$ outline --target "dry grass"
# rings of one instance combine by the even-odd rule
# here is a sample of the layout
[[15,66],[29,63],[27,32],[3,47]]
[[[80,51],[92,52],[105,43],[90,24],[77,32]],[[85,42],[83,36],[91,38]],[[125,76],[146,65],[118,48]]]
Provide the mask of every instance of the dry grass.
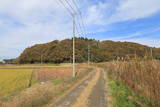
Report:
[[159,107],[160,105],[160,62],[158,61],[138,61],[134,60],[136,61],[128,61],[130,62],[122,61],[124,62],[116,61],[103,64],[103,66],[107,67],[112,74],[114,78],[114,79],[119,80],[126,84],[135,94],[144,98],[148,99],[148,101],[151,105],[151,106],[155,107]]
[[51,83],[44,83],[46,84],[37,85],[22,92],[17,96],[12,99],[12,100],[5,102],[0,102],[0,107],[38,107],[46,103],[48,103],[49,100],[54,97],[54,95],[58,94],[61,90],[63,87],[59,85],[55,86]]
[[[47,81],[56,79],[63,78],[67,76],[71,76],[72,74],[72,68],[70,67],[64,67],[66,68],[62,67],[60,68],[42,68],[34,70],[34,75],[36,80],[41,81]],[[75,70],[78,72],[82,71],[82,69],[78,68]]]
[[[66,90],[70,89],[73,85],[77,83],[77,81],[81,80],[84,75],[85,77],[86,72],[88,72],[86,68],[81,69],[82,72],[78,74],[77,78],[74,78],[76,79],[69,77],[65,75],[62,75],[67,77],[62,78],[62,77],[60,78],[65,80],[64,81],[59,83],[60,84],[55,84],[51,81],[45,82],[41,84],[36,84],[29,88],[28,88],[21,92],[17,95],[10,99],[6,101],[0,101],[0,107],[40,107],[44,106],[52,101],[55,101],[57,98],[58,97],[62,95]],[[62,72],[68,72],[67,69],[63,69],[64,71]],[[42,70],[41,72],[43,72]],[[48,72],[47,70],[46,72]],[[52,103],[54,102],[51,102]]]
[[106,72],[107,76],[106,76],[104,72],[104,78],[106,82],[105,83],[105,88],[107,89],[106,98],[105,98],[107,102],[107,106],[109,107],[113,107],[113,103],[112,94],[111,88],[109,86],[109,78],[107,77],[109,77],[107,73]]
[[11,93],[13,93],[17,91],[19,91],[28,87],[29,81],[31,75],[32,69],[0,69],[0,97],[3,96],[7,95]]

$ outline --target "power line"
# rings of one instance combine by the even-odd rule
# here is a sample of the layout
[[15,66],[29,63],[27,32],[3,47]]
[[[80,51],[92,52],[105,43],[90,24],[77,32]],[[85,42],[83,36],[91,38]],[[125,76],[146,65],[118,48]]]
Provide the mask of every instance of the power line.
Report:
[[[72,17],[73,19],[73,77],[75,77],[75,39],[76,29],[79,34],[83,34],[85,36],[86,36],[86,31],[82,15],[80,10],[79,9],[79,8],[76,2],[74,1],[76,0],[72,0],[72,1],[74,5],[74,7],[72,6],[72,2],[71,4],[68,0],[59,0],[60,2],[69,13]],[[90,46],[88,42],[88,63],[90,60]],[[79,33],[79,32],[76,22],[76,16],[81,16],[80,17],[81,21],[81,23],[79,22],[79,18],[77,17],[77,22],[81,33]],[[85,33],[85,35],[84,34]]]
[[76,10],[74,9],[68,0],[64,0],[72,10],[74,14],[76,13],[77,14]]
[[[76,8],[79,14],[81,21],[82,27],[79,23],[79,26],[82,32],[82,34],[84,30],[84,35],[86,38],[87,36],[86,37],[87,34],[87,33],[84,20],[83,21],[82,13],[79,8],[79,6],[78,6],[76,1],[74,0],[72,0],[74,5],[75,5]],[[88,44],[88,67],[90,63],[90,46],[91,48],[89,41]],[[82,29],[83,27],[83,30]]]
[[[69,10],[71,9],[73,11],[73,13],[76,13],[77,14],[77,16],[80,16],[80,10],[78,9],[78,7],[75,1],[73,1],[74,5],[75,5],[75,8],[71,4],[68,0],[63,0],[69,6],[70,9]],[[85,36],[84,32],[83,33],[82,26],[77,18],[78,27],[77,27],[78,30],[78,27],[79,27],[81,33],[82,35]],[[75,8],[76,8],[76,9]],[[78,11],[78,12],[77,11]]]
[[77,17],[77,20],[78,26],[83,37],[84,35],[85,37],[85,35],[82,29],[82,26],[79,21]]
[[78,28],[77,24],[75,25],[76,27],[77,35],[81,35],[81,34]]
[[81,19],[82,21],[82,25],[85,33],[85,37],[87,33],[86,30],[86,29],[83,18],[81,12],[80,14]]
[[[76,12],[77,16],[80,16],[81,21],[80,22],[78,17],[77,17],[77,21],[78,25],[77,30],[79,26],[79,28],[81,33],[79,33],[83,36],[86,36],[87,33],[86,30],[84,23],[84,21],[80,10],[78,4],[77,6],[77,2],[74,0],[72,0],[72,1],[74,5],[74,8],[68,0],[58,0],[64,7],[72,17],[74,13],[75,14]],[[74,9],[75,6],[76,9]]]
[[[75,6],[79,13],[80,18],[82,23],[82,27],[84,31],[86,37],[87,34],[84,20],[83,21],[82,13],[79,8],[79,6],[78,6],[76,1],[74,0],[72,0],[75,5]],[[90,57],[90,45],[88,41],[88,63],[89,65]]]
[[58,4],[60,2],[67,11],[69,14],[70,15],[72,16],[73,13],[72,12],[65,4],[63,1],[64,0],[57,0],[59,1]]
[[82,27],[84,31],[85,37],[87,33],[86,30],[86,29],[82,15],[82,13],[80,9],[79,8],[78,3],[74,0],[72,0],[74,5],[75,5],[76,8],[78,12],[82,23],[81,22],[82,26]]
[[[77,16],[81,16],[79,15],[81,14],[78,15],[78,13],[80,13],[77,5],[76,4],[74,0],[74,4],[76,5],[76,9],[74,9],[74,8],[68,0],[62,0],[66,3],[68,3],[66,4],[70,7],[69,11],[71,9],[73,12],[77,14]],[[76,28],[77,31],[79,35],[83,35],[84,37],[84,35],[81,24],[80,23],[77,17],[77,23],[79,24],[75,24]],[[79,27],[80,30],[78,30],[78,27]],[[78,11],[78,12],[77,13],[77,11]],[[80,32],[81,32],[81,33],[80,34]],[[77,26],[77,25],[78,25],[78,26]]]
[[[80,11],[78,6],[76,2],[74,1],[76,0],[72,0],[72,1],[74,5],[74,7],[71,6],[71,2],[70,4],[69,1],[65,0],[73,11],[77,13],[77,16],[82,16],[81,15],[81,11]],[[83,25],[80,24],[78,17],[77,17],[77,21],[80,31],[83,36],[85,36],[85,35],[82,28],[83,28]],[[76,9],[74,9],[75,6]],[[82,21],[82,23],[83,23],[83,22]]]
[[[70,8],[69,8],[65,4],[63,0],[59,0],[61,4],[65,7],[65,8],[70,14],[72,16],[73,19],[72,19],[73,20],[73,64],[72,65],[73,65],[73,72],[72,72],[72,75],[74,77],[76,76],[76,72],[75,72],[75,37],[76,35],[75,34],[76,33],[76,26],[75,25],[76,25],[76,20],[75,19],[76,19],[76,15],[77,15],[76,11],[74,10],[74,8],[70,5],[70,3],[66,0],[65,1]],[[70,10],[70,9],[72,9]],[[71,11],[72,10],[72,11]]]

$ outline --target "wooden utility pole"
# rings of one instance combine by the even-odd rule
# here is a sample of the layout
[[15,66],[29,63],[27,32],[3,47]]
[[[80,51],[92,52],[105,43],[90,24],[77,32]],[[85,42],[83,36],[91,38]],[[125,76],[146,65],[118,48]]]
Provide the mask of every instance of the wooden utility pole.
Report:
[[76,13],[72,14],[73,22],[73,73],[72,74],[74,78],[76,76],[75,69],[75,31],[76,25],[75,20],[76,14],[74,14]]
[[88,42],[88,68],[90,64],[90,46]]
[[43,55],[41,53],[41,65],[43,62]]
[[153,51],[152,47],[150,48],[151,54],[151,58],[153,61]]

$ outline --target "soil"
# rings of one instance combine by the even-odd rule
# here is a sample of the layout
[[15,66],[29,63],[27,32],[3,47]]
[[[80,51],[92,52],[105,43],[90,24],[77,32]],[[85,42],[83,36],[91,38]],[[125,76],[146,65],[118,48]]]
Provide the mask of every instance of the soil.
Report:
[[53,107],[107,107],[107,100],[105,99],[106,97],[105,81],[104,77],[103,73],[104,74],[102,70],[98,68],[95,68],[91,75],[85,80],[82,82],[76,87],[65,96],[53,105]]

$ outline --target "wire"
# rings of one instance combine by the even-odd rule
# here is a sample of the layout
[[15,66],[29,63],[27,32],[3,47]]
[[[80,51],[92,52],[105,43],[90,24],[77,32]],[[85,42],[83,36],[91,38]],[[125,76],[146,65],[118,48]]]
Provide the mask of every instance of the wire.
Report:
[[73,14],[77,14],[76,10],[74,9],[68,0],[64,0],[72,10],[73,12]]
[[[66,9],[70,16],[72,16],[73,13],[72,12],[65,4],[63,1],[63,0],[58,0],[59,2],[56,2],[59,3],[60,2],[60,4],[62,4],[64,8]],[[57,1],[57,0],[56,0]]]
[[78,18],[77,19],[78,26],[82,35],[85,36],[83,31],[82,26]]
[[[77,16],[76,20],[77,18],[78,28],[76,23],[76,28],[78,32],[81,32],[78,34],[85,36],[86,34],[86,30],[84,24],[83,18],[81,14],[81,11],[80,11],[78,6],[75,0],[72,0],[72,1],[74,5],[74,8],[72,5],[68,0],[58,0],[64,7],[73,18],[73,14],[77,14],[76,15],[81,17],[79,19]],[[78,20],[81,19],[81,22]],[[78,30],[79,27],[80,30]]]
[[86,26],[84,25],[86,25],[80,12],[81,21],[82,19],[82,25],[85,33],[85,37],[87,35],[86,28]]
[[82,13],[79,8],[79,6],[78,6],[76,1],[74,0],[72,0],[74,5],[75,5],[76,8],[78,12],[82,23],[82,27],[84,31],[84,33],[85,37],[87,33],[86,30],[84,23],[83,16],[82,18]]
[[[78,7],[76,3],[74,0],[72,0],[75,6],[76,9],[74,9],[74,8],[68,0],[64,0],[72,10],[74,13],[76,13],[76,15],[80,16],[80,13],[81,13],[80,10],[78,9]],[[82,27],[80,23],[79,20],[76,21],[78,22],[78,26],[79,26],[79,28],[82,35],[84,36],[84,33],[83,33]],[[76,11],[76,10],[78,10]],[[78,12],[77,12],[78,11]],[[77,28],[78,29],[78,28]]]
[[75,0],[72,0],[72,1],[76,8],[79,14],[81,13],[81,12],[78,5],[77,4]]
[[76,27],[77,35],[81,35],[81,33],[80,33],[77,25],[76,23]]

